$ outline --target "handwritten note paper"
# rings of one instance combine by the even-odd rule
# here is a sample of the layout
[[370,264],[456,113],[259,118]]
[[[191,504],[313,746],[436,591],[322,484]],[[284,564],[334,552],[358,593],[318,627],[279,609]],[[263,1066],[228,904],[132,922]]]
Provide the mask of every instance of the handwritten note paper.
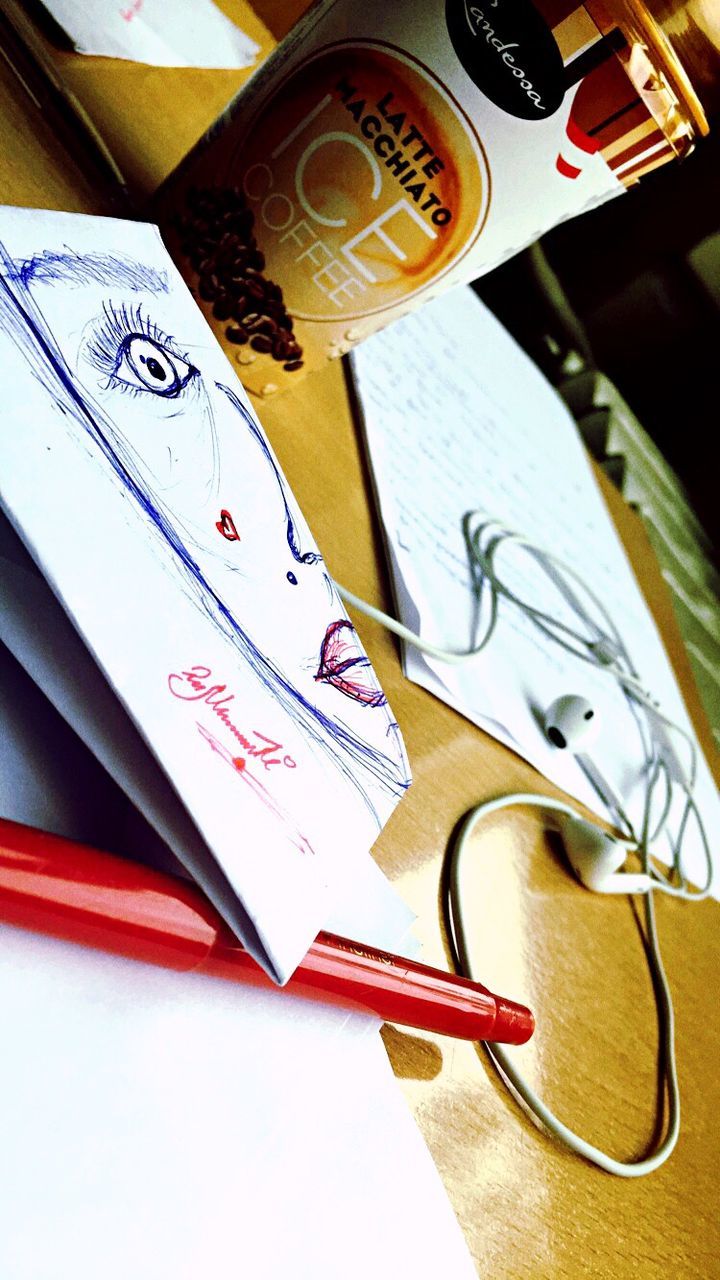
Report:
[[175,0],[169,5],[159,0],[45,0],[45,6],[75,44],[79,52],[135,61],[157,66],[241,69],[252,65],[260,51],[259,47],[210,0]]
[[[68,662],[53,662],[53,628],[37,584],[18,585],[24,567],[6,556],[5,589],[15,602],[4,625],[5,641],[17,626],[16,657],[36,653],[36,676],[56,704],[87,703],[90,735],[102,745],[132,736],[132,752],[116,748],[119,771],[140,787],[144,768],[125,765],[150,748],[196,837],[175,850],[256,955],[279,977],[286,978],[333,912],[367,876],[369,847],[410,781],[400,731],[247,398],[151,225],[6,209],[0,213],[0,361],[8,386],[0,438],[0,502],[72,622],[56,632]],[[121,717],[99,715],[91,691],[99,682],[110,687]],[[69,656],[79,633],[90,673],[84,699],[79,665]],[[208,875],[207,858],[193,851],[198,844],[214,859],[216,875]],[[379,907],[396,896],[375,884]]]
[[[615,620],[645,684],[672,718],[692,732],[671,668],[599,492],[572,419],[553,389],[470,289],[459,289],[429,304],[358,348],[352,357],[401,619],[435,644],[458,650],[472,647],[476,620],[468,556],[462,528],[463,515],[477,508],[555,554],[589,580]],[[405,672],[529,760],[545,775],[599,812],[603,805],[575,761],[550,746],[542,731],[543,712],[558,695],[584,693],[601,711],[604,725],[593,753],[637,822],[644,786],[644,751],[635,716],[613,679],[545,640],[519,611],[503,601],[498,629],[486,652],[463,667],[447,667],[405,647]],[[567,605],[536,566],[510,549],[498,566],[518,594],[562,618]],[[708,769],[701,759],[696,797],[710,834],[720,831],[720,807]],[[688,871],[702,883],[706,869],[695,829],[688,829]]]

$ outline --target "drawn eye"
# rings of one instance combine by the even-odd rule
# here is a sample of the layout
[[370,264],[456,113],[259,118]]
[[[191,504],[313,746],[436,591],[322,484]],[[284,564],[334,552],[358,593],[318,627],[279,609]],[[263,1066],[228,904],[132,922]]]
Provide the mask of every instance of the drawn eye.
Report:
[[177,396],[198,372],[193,366],[146,335],[134,334],[124,338],[120,346],[113,376],[115,380],[140,390],[146,390],[169,399]]

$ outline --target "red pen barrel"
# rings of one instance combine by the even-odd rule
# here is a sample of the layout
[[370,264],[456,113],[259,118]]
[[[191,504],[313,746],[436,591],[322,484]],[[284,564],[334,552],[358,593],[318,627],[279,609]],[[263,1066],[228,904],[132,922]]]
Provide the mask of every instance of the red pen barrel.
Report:
[[534,1029],[534,1018],[526,1007],[494,995],[476,982],[325,933],[321,933],[291,978],[288,987],[292,989],[308,982],[316,993],[321,989],[330,998],[341,999],[346,1006],[373,1013],[385,1020],[457,1038],[521,1044],[529,1039]]
[[199,967],[206,974],[231,980],[245,980],[256,985],[356,1012],[375,1015],[381,1019],[435,1033],[468,1040],[488,1040],[512,1044],[524,1044],[534,1032],[534,1015],[524,1006],[493,994],[476,982],[321,931],[285,986],[277,988],[238,942],[220,940]]
[[195,969],[201,964],[215,943],[221,918],[209,902],[192,885],[139,864],[20,824],[0,819],[0,921],[182,972]]
[[232,934],[215,908],[197,888],[178,878],[68,840],[0,819],[0,921],[174,970],[197,971],[282,994],[295,995],[440,1034],[475,1040],[481,1039],[520,1044],[530,1038],[535,1024],[531,1013],[523,1006],[494,995],[478,984],[325,932],[319,935],[285,987],[279,988]]

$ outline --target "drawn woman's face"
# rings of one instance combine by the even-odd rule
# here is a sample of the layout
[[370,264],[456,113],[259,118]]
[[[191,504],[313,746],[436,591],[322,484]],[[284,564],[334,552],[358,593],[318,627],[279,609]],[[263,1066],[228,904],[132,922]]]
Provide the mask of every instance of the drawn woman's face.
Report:
[[[64,278],[74,295],[73,315],[83,315],[82,327],[67,318],[62,289],[48,288],[40,270],[29,279],[32,294],[83,393],[112,425],[114,452],[139,479],[156,507],[169,519],[208,582],[255,644],[299,689],[307,701],[385,751],[390,749],[386,703],[300,516],[286,492],[261,434],[247,421],[232,389],[227,387],[228,371],[219,351],[188,298],[165,287],[162,278],[139,268],[134,276],[125,263],[114,280],[108,268],[94,271],[75,258],[68,261]],[[372,708],[386,708],[378,717]]]

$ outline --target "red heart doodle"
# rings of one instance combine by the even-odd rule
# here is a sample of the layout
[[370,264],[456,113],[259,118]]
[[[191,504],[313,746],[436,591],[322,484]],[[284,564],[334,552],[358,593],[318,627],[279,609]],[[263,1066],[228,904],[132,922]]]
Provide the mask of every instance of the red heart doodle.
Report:
[[226,509],[222,509],[220,515],[220,520],[216,522],[216,529],[229,541],[233,541],[240,540],[240,536],[237,531],[232,516]]

